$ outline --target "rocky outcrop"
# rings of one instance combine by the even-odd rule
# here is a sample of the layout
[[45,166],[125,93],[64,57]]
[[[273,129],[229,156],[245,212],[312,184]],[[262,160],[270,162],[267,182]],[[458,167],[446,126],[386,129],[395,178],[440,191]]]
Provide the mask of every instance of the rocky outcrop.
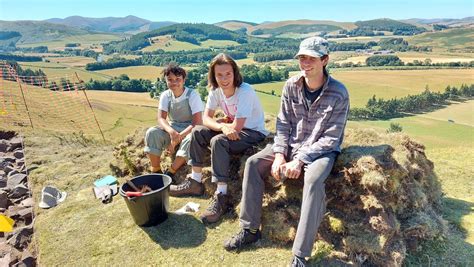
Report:
[[0,212],[5,215],[13,219],[15,222],[12,232],[6,233],[0,233],[0,266],[36,266],[36,252],[31,242],[33,231],[33,225],[34,215],[33,208],[34,202],[28,185],[27,176],[27,169],[25,162],[22,138],[18,136],[13,132],[0,132]]

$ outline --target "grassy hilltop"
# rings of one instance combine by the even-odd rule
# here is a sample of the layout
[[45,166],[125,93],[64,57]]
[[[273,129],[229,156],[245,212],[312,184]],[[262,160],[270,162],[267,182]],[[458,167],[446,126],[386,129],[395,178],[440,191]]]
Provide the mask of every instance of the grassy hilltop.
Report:
[[[90,114],[78,101],[84,101],[83,96],[25,88],[26,98],[32,100],[30,109],[33,119],[42,121],[35,130],[24,127],[13,127],[25,136],[27,165],[34,166],[29,179],[38,202],[42,186],[52,184],[68,192],[69,196],[65,203],[51,210],[37,210],[35,239],[38,250],[40,265],[103,265],[124,263],[131,265],[158,265],[162,264],[189,265],[192,261],[199,265],[260,265],[265,266],[286,264],[291,254],[290,245],[266,239],[255,249],[236,254],[223,251],[221,243],[239,227],[235,214],[228,214],[222,223],[205,228],[194,215],[178,216],[172,214],[167,222],[157,227],[147,229],[137,227],[132,221],[124,202],[117,196],[110,205],[104,205],[92,197],[91,188],[94,180],[111,172],[110,165],[116,145],[127,140],[127,136],[155,124],[157,100],[150,98],[149,93],[135,93],[104,90],[86,92],[107,141],[103,142]],[[18,62],[23,69],[42,70],[51,81],[62,78],[75,79],[75,73],[85,82],[91,79],[105,81],[126,73],[131,79],[147,79],[154,82],[160,77],[163,66],[151,64],[87,71],[84,66],[98,61],[94,57],[64,52],[66,44],[79,42],[81,50],[91,49],[99,53],[108,49],[116,51],[101,57],[105,61],[114,57],[138,59],[163,49],[157,57],[168,56],[176,59],[179,53],[186,55],[203,52],[212,55],[228,49],[242,53],[242,49],[250,49],[237,61],[240,66],[247,64],[269,66],[273,69],[291,68],[290,75],[296,74],[296,60],[291,58],[259,62],[253,57],[259,53],[271,53],[272,45],[293,45],[300,38],[323,31],[336,36],[341,30],[349,32],[361,28],[384,32],[383,36],[350,36],[342,38],[330,38],[330,42],[337,44],[354,43],[365,44],[391,38],[403,38],[411,46],[429,46],[433,51],[393,51],[404,63],[428,60],[433,63],[470,62],[474,60],[472,36],[473,28],[460,24],[453,28],[434,31],[433,26],[421,20],[397,22],[392,20],[377,20],[361,22],[343,22],[308,20],[257,23],[238,21],[226,21],[215,25],[177,24],[153,29],[150,23],[148,30],[132,29],[137,34],[110,32],[92,32],[85,29],[56,24],[38,23],[15,24],[8,30],[21,32],[11,40],[3,40],[0,44],[14,40],[18,48],[48,46],[49,53],[17,52],[21,54],[42,57],[45,62]],[[348,133],[364,133],[356,139],[362,146],[369,137],[368,131],[383,136],[393,122],[402,126],[402,133],[425,146],[426,157],[434,163],[434,174],[440,182],[443,195],[441,201],[441,215],[448,221],[445,238],[419,243],[416,251],[410,250],[405,260],[405,265],[468,266],[474,264],[474,168],[474,100],[460,99],[436,110],[385,120],[363,121],[348,121]],[[352,107],[363,107],[372,96],[387,99],[419,94],[427,88],[434,92],[444,91],[446,87],[474,83],[474,70],[469,67],[404,66],[372,67],[331,68],[331,75],[345,84],[348,88]],[[4,111],[13,109],[22,114],[20,124],[28,125],[17,82],[0,80],[1,119],[0,128],[11,129],[12,125]],[[267,127],[274,132],[275,115],[279,108],[279,97],[284,81],[254,84],[267,116]],[[370,55],[366,51],[331,51],[331,62],[363,64]],[[318,241],[311,264],[324,264],[333,249],[330,244]],[[201,209],[207,206],[207,198],[170,198],[171,210],[176,210],[190,200],[201,204]],[[409,31],[427,31],[413,36],[392,35],[399,28]],[[56,38],[44,38],[47,27],[58,30]],[[182,64],[188,72],[199,68],[198,63],[189,62]],[[83,120],[88,127],[77,126],[69,120]],[[59,133],[63,126],[70,133]],[[16,105],[8,106],[12,98]],[[201,26],[205,31],[197,33]],[[66,109],[58,113],[59,107]]]

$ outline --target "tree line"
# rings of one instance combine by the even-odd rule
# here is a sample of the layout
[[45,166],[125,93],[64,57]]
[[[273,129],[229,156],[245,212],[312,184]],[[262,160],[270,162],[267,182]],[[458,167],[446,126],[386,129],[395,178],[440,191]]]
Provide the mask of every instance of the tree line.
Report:
[[42,58],[37,56],[27,56],[10,54],[6,54],[0,53],[0,60],[13,61],[32,62],[42,61]]
[[153,89],[153,85],[151,81],[146,79],[131,79],[125,74],[121,74],[120,76],[114,77],[110,80],[103,81],[90,79],[89,81],[85,83],[85,88],[89,90],[107,90],[129,92],[151,92]]
[[122,67],[133,66],[143,65],[141,61],[141,59],[127,59],[119,57],[114,57],[106,61],[90,63],[86,64],[85,69],[89,71],[92,71],[105,69],[109,69]]
[[390,19],[373,19],[375,20],[362,21],[358,21],[354,23],[360,28],[375,31],[388,31],[393,32],[394,35],[413,35],[425,32],[426,29],[410,24]]
[[417,95],[411,95],[398,99],[397,98],[386,100],[382,98],[378,98],[374,95],[366,104],[365,108],[352,108],[348,117],[352,120],[368,120],[389,119],[399,117],[407,113],[416,113],[428,111],[441,107],[448,104],[450,100],[472,99],[474,96],[474,84],[469,85],[463,84],[458,88],[454,86],[447,86],[444,92],[431,92],[427,86],[425,91]]

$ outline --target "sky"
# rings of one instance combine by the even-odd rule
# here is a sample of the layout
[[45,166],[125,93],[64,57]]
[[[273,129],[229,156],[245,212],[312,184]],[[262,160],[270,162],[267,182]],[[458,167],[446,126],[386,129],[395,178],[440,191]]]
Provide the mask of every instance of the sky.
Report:
[[128,15],[132,15],[153,21],[194,22],[214,23],[226,20],[239,20],[258,23],[270,21],[293,20],[297,19],[330,20],[342,22],[354,22],[358,20],[367,20],[379,18],[404,19],[415,18],[462,18],[474,15],[474,0],[365,0],[268,0],[139,0],[0,0],[0,20],[42,20],[52,18],[63,18],[75,15],[86,17],[124,17]]

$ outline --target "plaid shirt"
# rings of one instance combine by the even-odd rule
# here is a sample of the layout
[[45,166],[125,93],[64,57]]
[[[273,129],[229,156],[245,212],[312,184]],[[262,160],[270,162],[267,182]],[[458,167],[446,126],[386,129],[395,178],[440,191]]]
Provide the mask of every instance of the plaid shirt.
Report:
[[327,80],[323,87],[319,96],[309,108],[304,97],[304,77],[301,73],[288,79],[283,89],[280,106],[280,110],[277,118],[276,129],[276,135],[274,139],[273,152],[286,155],[290,152],[290,159],[296,158],[307,164],[312,162],[322,155],[326,153],[335,151],[340,152],[340,146],[343,140],[344,131],[349,110],[349,98],[348,93],[344,85],[327,74]]

